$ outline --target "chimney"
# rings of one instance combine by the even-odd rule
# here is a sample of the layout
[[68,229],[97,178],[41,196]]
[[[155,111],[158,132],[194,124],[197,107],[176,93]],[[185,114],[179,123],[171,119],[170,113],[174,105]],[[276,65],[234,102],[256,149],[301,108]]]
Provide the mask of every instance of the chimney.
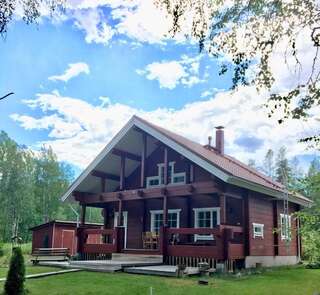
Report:
[[215,146],[218,153],[223,154],[224,154],[224,127],[222,126],[217,126],[216,129],[216,146]]

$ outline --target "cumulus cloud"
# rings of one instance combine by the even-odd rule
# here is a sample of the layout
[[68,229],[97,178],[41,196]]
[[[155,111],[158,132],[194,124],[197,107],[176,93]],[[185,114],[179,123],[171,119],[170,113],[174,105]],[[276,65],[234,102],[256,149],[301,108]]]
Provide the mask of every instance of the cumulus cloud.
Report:
[[260,105],[266,100],[263,94],[258,95],[253,87],[240,88],[237,92],[226,91],[216,94],[213,98],[188,104],[181,108],[176,110],[164,108],[160,108],[150,111],[141,110],[124,104],[114,103],[108,99],[102,98],[103,104],[93,105],[81,99],[62,96],[58,93],[40,94],[34,99],[24,101],[28,106],[42,111],[44,116],[37,118],[21,114],[14,114],[10,117],[26,129],[41,129],[50,130],[49,139],[38,143],[37,147],[43,144],[50,145],[57,154],[60,160],[66,161],[83,168],[88,164],[134,113],[152,122],[169,129],[205,145],[208,135],[214,135],[214,126],[221,125],[225,126],[226,152],[245,162],[252,158],[261,161],[269,148],[276,150],[284,144],[288,149],[289,157],[311,153],[305,150],[305,145],[296,142],[301,137],[308,135],[307,129],[311,133],[315,131],[319,123],[312,116],[307,123],[295,120],[289,120],[279,126],[275,120],[268,118],[266,112]]
[[102,10],[98,8],[91,8],[87,9],[76,10],[73,15],[75,19],[75,26],[79,29],[85,32],[85,41],[88,43],[96,43],[106,45],[108,44],[115,32],[113,28],[108,24],[107,19]]
[[156,80],[159,82],[160,88],[164,88],[173,89],[179,84],[186,85],[184,86],[190,87],[196,84],[201,83],[206,81],[203,77],[202,80],[199,76],[199,72],[200,62],[201,56],[194,57],[190,57],[183,55],[180,60],[154,62],[146,66],[145,69],[140,69],[136,70],[137,74],[145,76],[149,80]]
[[67,82],[71,79],[83,73],[85,74],[89,74],[90,72],[89,66],[85,63],[83,62],[80,62],[76,63],[72,63],[68,65],[68,67],[63,74],[59,75],[55,75],[48,78],[49,80],[54,81],[62,81]]

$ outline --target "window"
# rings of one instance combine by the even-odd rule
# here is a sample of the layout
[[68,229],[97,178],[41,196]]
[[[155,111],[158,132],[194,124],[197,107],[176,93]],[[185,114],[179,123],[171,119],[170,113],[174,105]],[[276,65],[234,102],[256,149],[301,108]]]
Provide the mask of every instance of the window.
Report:
[[[220,224],[220,208],[194,208],[194,214],[195,218],[194,225],[195,228],[212,228]],[[200,240],[212,240],[215,238],[211,235],[200,235],[196,234],[195,237],[195,241]]]
[[[174,168],[175,162],[171,162],[169,163],[168,172],[168,184],[185,184],[186,182],[186,173],[184,172],[176,173],[174,172]],[[159,186],[164,184],[164,163],[160,163],[159,165],[158,163],[158,175],[156,176],[147,177],[147,187],[152,187]]]
[[[159,232],[161,227],[163,224],[163,210],[152,210],[150,211],[151,215],[151,222],[150,231],[153,232]],[[174,228],[179,228],[180,224],[180,213],[181,209],[169,209],[168,212],[168,226]]]
[[280,221],[281,239],[284,240],[291,240],[291,216],[289,215],[284,214],[280,214]]
[[253,223],[253,238],[260,237],[260,238],[264,238],[264,224]]

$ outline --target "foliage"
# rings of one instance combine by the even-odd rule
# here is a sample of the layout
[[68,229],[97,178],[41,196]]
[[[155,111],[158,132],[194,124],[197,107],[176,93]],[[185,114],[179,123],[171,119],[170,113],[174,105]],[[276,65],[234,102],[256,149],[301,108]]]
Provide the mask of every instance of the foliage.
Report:
[[25,280],[25,269],[24,260],[21,249],[18,247],[14,248],[13,247],[12,255],[10,263],[10,266],[4,288],[4,294],[11,295],[18,295],[25,294],[24,282]]
[[[320,38],[320,7],[319,1],[313,0],[272,0],[268,1],[260,0],[253,1],[243,0],[224,1],[220,0],[211,1],[203,0],[154,0],[160,7],[168,12],[172,19],[172,35],[182,32],[188,36],[199,41],[200,51],[206,50],[213,57],[222,60],[220,74],[224,74],[229,71],[233,73],[233,88],[242,85],[255,85],[258,91],[265,90],[269,93],[269,99],[267,105],[270,117],[280,111],[279,124],[289,118],[301,119],[307,117],[310,112],[320,104],[320,92],[319,87],[320,79],[319,54]],[[291,76],[291,83],[282,88],[278,86],[275,73],[272,69],[272,62],[282,58]],[[303,139],[307,141],[320,141],[319,134]],[[306,44],[311,48],[310,55],[306,54],[305,49]]]
[[30,240],[30,233],[29,228],[40,223],[53,218],[58,218],[74,220],[75,218],[74,214],[66,204],[61,203],[59,199],[61,195],[66,189],[73,177],[71,169],[68,165],[58,162],[55,155],[50,148],[42,148],[40,152],[33,152],[18,144],[8,137],[6,133],[0,131],[0,205],[1,209],[0,214],[0,235],[3,241],[11,242],[11,236],[18,236],[22,238],[23,242]]
[[9,23],[18,15],[28,24],[36,22],[45,11],[50,14],[57,13],[62,9],[64,4],[65,0],[4,0],[0,0],[0,35],[4,36],[7,32]]

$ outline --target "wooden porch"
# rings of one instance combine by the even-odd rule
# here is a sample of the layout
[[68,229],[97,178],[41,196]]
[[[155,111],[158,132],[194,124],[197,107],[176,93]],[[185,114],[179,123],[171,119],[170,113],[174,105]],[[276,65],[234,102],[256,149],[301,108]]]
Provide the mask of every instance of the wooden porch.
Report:
[[[232,262],[239,259],[244,259],[244,241],[243,228],[240,226],[234,226],[220,225],[214,228],[170,228],[163,226],[160,232],[160,241],[159,248],[153,250],[139,249],[135,249],[134,254],[163,255],[163,263],[172,265],[183,264],[190,266],[196,266],[199,261],[208,261],[213,267],[219,262]],[[81,226],[78,230],[79,246],[78,250],[83,259],[97,259],[105,257],[108,258],[114,253],[133,253],[129,250],[124,248],[124,227],[116,227],[113,229],[87,229]],[[98,244],[86,243],[90,235],[101,235],[101,243]],[[195,235],[203,235],[213,237],[208,241],[194,241]]]

